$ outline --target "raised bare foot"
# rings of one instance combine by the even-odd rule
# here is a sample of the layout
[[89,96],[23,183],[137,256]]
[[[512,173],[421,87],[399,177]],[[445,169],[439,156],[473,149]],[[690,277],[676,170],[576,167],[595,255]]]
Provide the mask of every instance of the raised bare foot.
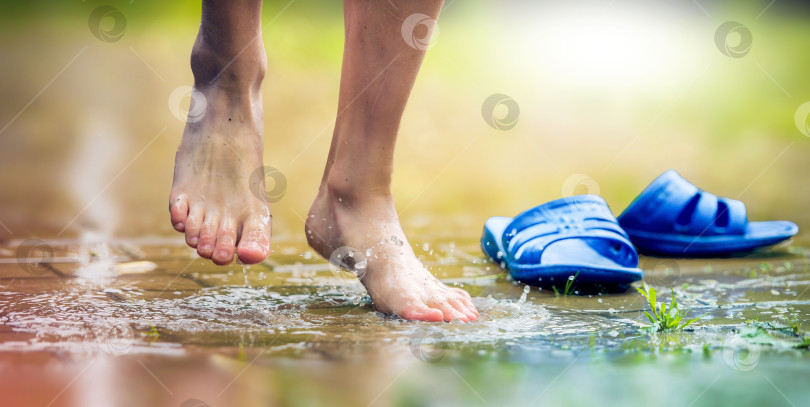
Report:
[[[256,50],[257,55],[252,66],[238,63],[228,66],[227,60],[219,61],[198,39],[192,59],[192,64],[197,90],[203,97],[193,97],[190,111],[202,116],[191,117],[187,123],[177,152],[170,201],[171,222],[176,230],[185,233],[187,245],[197,249],[199,255],[221,265],[232,263],[235,250],[240,261],[246,264],[258,263],[266,258],[270,249],[270,210],[267,203],[251,192],[251,174],[262,168],[263,143],[261,94],[259,88],[265,70],[263,49]],[[263,183],[264,177],[254,178],[253,182]],[[223,67],[231,69],[222,74]]]
[[477,320],[478,314],[467,291],[456,288],[448,287],[427,270],[417,258],[401,229],[391,196],[387,194],[380,196],[332,193],[324,185],[309,212],[306,224],[306,233],[310,246],[324,257],[333,261],[338,257],[356,251],[353,257],[359,262],[353,265],[359,278],[369,293],[377,310],[386,313],[395,314],[404,319],[431,321],[435,322],[457,320],[468,322]]

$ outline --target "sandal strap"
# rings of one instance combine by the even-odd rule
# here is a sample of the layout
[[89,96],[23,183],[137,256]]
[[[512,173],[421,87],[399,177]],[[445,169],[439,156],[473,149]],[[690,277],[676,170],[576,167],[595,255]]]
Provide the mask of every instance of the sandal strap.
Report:
[[619,218],[621,225],[630,230],[641,230],[649,232],[672,233],[694,236],[705,236],[734,234],[739,235],[744,234],[748,223],[745,205],[741,202],[733,199],[720,197],[702,190],[690,183],[673,170],[668,170],[654,181],[645,189]]
[[519,263],[539,263],[542,253],[550,244],[562,240],[575,238],[586,239],[601,239],[608,240],[616,244],[615,254],[623,264],[636,264],[637,254],[624,230],[620,227],[604,199],[594,195],[580,195],[552,201],[528,210],[515,217],[505,230],[502,241],[508,261]]

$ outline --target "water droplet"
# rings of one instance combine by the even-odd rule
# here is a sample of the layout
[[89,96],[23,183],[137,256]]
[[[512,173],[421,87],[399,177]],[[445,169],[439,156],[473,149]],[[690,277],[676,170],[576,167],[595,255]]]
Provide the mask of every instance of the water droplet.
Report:
[[575,276],[573,275],[569,276],[568,279],[569,281],[573,281],[575,278]]
[[527,296],[530,290],[530,286],[525,284],[522,295],[520,297],[517,302],[517,304],[523,304],[526,302],[527,298]]
[[365,253],[366,256],[369,257],[372,255],[372,250],[369,248],[368,248]]
[[424,243],[422,246],[422,250],[425,251],[429,251],[430,249],[430,247],[428,243]]
[[393,243],[396,243],[398,240],[396,236],[397,235],[393,235],[390,237],[390,241]]
[[397,240],[396,243],[397,246],[401,246],[403,245],[403,241],[401,240]]

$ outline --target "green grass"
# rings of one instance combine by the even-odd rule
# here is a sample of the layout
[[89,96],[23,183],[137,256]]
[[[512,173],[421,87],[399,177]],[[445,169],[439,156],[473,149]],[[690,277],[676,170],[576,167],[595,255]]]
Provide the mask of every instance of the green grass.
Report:
[[672,292],[672,298],[669,305],[663,302],[659,304],[656,300],[657,296],[655,289],[643,283],[642,287],[637,288],[638,292],[647,300],[651,313],[644,310],[644,316],[645,314],[652,324],[650,328],[652,332],[675,331],[684,329],[707,314],[691,319],[684,319],[689,311],[683,308],[678,304],[673,289]]
[[573,288],[575,279],[578,277],[579,273],[578,271],[575,275],[569,277],[567,280],[562,293],[555,287],[557,286],[552,286],[553,292],[554,290],[556,297],[561,295],[566,296],[574,294]]
[[801,329],[802,323],[798,317],[798,312],[794,310],[792,315],[786,318],[790,330],[793,335],[802,337],[805,336],[801,334]]
[[158,339],[160,335],[157,329],[151,322],[147,321],[151,328],[145,335],[151,337],[151,341],[153,342],[157,340]]

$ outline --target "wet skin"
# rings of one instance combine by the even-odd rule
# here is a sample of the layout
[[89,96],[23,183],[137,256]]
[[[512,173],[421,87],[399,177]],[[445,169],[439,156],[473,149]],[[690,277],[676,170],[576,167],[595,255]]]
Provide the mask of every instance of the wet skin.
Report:
[[[431,321],[475,321],[478,315],[469,295],[463,290],[446,286],[425,268],[416,257],[400,226],[390,189],[394,147],[401,117],[425,52],[404,42],[400,29],[404,20],[415,12],[438,18],[442,1],[428,0],[388,2],[374,0],[349,0],[344,3],[346,39],[335,130],[318,194],[309,212],[305,230],[310,247],[327,259],[336,251],[350,247],[369,255],[360,278],[378,310],[408,319]],[[187,243],[201,255],[217,264],[230,264],[235,254],[243,264],[262,262],[270,252],[270,207],[250,191],[250,175],[262,166],[263,128],[260,86],[266,69],[266,57],[261,40],[260,1],[204,0],[202,25],[191,57],[196,86],[206,100],[206,111],[199,120],[187,123],[176,158],[174,181],[170,198],[171,221],[177,231],[185,233]]]

